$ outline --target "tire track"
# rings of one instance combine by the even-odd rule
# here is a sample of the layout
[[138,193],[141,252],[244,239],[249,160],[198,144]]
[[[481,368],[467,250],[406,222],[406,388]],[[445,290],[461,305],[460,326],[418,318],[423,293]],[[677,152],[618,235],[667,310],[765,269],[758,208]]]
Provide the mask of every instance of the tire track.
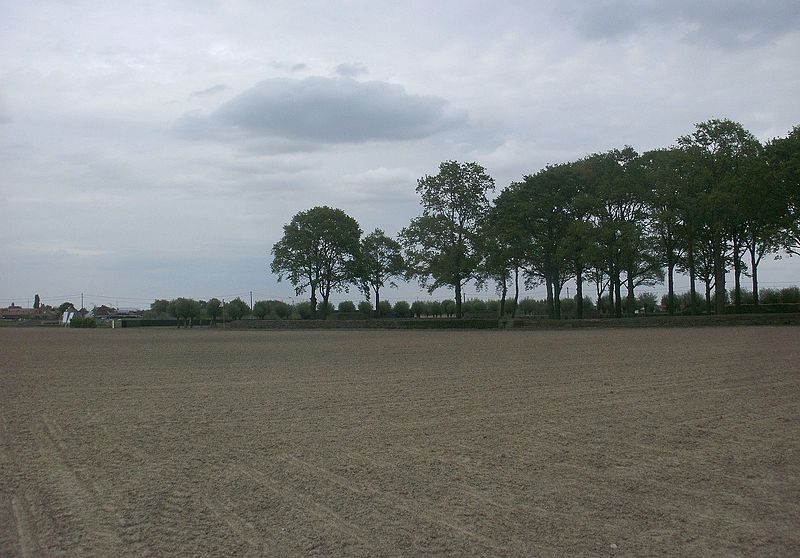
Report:
[[96,485],[85,478],[69,465],[67,457],[68,449],[63,440],[63,432],[50,418],[43,414],[40,416],[43,428],[34,429],[41,450],[47,456],[49,480],[61,504],[57,510],[62,514],[75,517],[79,525],[85,529],[89,544],[98,555],[110,556],[118,554],[122,547],[122,541],[117,530],[120,515],[108,498],[102,498]]
[[11,497],[11,502],[20,551],[20,555],[24,558],[42,556],[42,550],[37,539],[35,528],[32,525],[32,520],[29,508],[29,503],[27,499],[24,495],[15,495]]
[[[450,520],[445,514],[430,511],[411,499],[398,495],[392,495],[380,488],[367,482],[362,482],[360,486],[350,481],[344,477],[321,466],[307,462],[287,453],[284,457],[290,461],[319,475],[328,482],[362,496],[370,498],[374,502],[380,502],[390,508],[400,509],[431,524],[456,532],[499,553],[505,553],[509,552],[509,547],[501,545],[498,541],[474,531],[465,526]],[[523,549],[514,549],[520,551]]]
[[306,512],[314,517],[325,526],[330,526],[354,540],[364,547],[369,547],[370,535],[359,526],[348,521],[331,508],[315,500],[311,495],[293,490],[278,482],[268,475],[252,467],[240,465],[235,467],[243,474],[259,484],[268,488],[277,496],[285,501],[297,503],[303,503],[303,508],[297,510]]

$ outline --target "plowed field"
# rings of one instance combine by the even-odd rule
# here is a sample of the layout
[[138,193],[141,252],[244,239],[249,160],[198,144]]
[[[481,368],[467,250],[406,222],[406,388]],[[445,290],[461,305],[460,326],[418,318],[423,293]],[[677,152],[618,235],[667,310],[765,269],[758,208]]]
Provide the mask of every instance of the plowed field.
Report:
[[751,328],[560,331],[286,331],[0,329],[0,556],[212,555],[216,556],[571,555],[800,555],[800,328],[755,327]]

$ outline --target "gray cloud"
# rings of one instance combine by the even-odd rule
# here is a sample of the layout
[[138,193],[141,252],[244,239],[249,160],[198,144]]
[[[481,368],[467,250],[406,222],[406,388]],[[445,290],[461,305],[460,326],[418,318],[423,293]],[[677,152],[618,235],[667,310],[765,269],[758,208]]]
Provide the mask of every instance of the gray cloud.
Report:
[[766,43],[787,33],[796,31],[800,25],[800,10],[794,0],[753,0],[747,1],[711,0],[700,2],[693,0],[673,0],[669,2],[626,0],[606,0],[597,2],[576,4],[565,8],[580,35],[591,40],[619,38],[647,31],[651,28],[668,26],[680,29],[686,39],[693,42],[708,43],[725,48],[735,48]]
[[359,63],[343,63],[336,66],[334,70],[335,74],[342,77],[352,77],[352,78],[369,73],[367,69],[363,64]]
[[447,101],[438,97],[408,94],[401,86],[378,81],[358,82],[349,78],[310,77],[302,80],[279,78],[265,80],[222,105],[209,116],[188,113],[177,122],[176,129],[182,137],[206,139],[266,138],[303,143],[356,143],[374,140],[403,140],[424,138],[466,123],[466,114],[452,110]]
[[205,89],[193,92],[190,96],[190,98],[203,97],[213,95],[219,93],[228,89],[226,85],[222,84],[218,84]]

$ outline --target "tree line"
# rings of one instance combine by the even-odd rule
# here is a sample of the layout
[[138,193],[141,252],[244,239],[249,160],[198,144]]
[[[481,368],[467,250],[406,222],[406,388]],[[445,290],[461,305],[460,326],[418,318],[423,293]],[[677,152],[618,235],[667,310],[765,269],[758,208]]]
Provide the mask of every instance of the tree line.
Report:
[[675,145],[638,154],[631,146],[593,154],[576,161],[548,166],[509,185],[490,201],[495,182],[478,163],[442,162],[436,175],[420,177],[416,188],[423,210],[393,240],[379,228],[364,237],[357,221],[341,210],[322,205],[295,215],[272,250],[271,271],[292,284],[298,295],[309,291],[312,316],[326,315],[330,295],[356,286],[380,307],[380,290],[399,279],[416,280],[430,292],[442,286],[453,289],[457,316],[461,317],[465,284],[496,285],[502,311],[513,288],[513,308],[517,307],[521,282],[528,288],[545,285],[548,317],[561,318],[561,293],[568,280],[576,283],[577,318],[583,317],[586,286],[593,284],[597,302],[612,316],[634,313],[637,287],[667,282],[667,312],[676,313],[675,273],[689,275],[689,311],[722,313],[728,300],[726,276],[733,271],[732,303],[738,311],[743,303],[743,277],[751,278],[751,304],[759,306],[758,266],[767,254],[800,255],[800,126],[764,145],[737,122],[716,119],[697,124],[693,133],[680,137]]

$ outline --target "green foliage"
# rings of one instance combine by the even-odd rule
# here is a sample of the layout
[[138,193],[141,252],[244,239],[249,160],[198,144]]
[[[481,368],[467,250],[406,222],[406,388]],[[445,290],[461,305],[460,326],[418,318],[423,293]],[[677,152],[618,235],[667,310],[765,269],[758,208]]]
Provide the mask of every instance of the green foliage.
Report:
[[780,299],[782,303],[800,303],[800,289],[796,286],[781,289],[780,294]]
[[[298,295],[310,290],[310,303],[312,315],[317,316],[317,294],[321,294],[323,302],[327,303],[331,292],[340,292],[347,289],[349,284],[355,280],[358,274],[357,258],[360,250],[359,243],[361,229],[355,220],[339,209],[324,206],[313,208],[295,215],[289,224],[285,225],[283,237],[272,248],[273,259],[271,266],[272,272],[278,275],[278,281],[287,278],[295,288]],[[329,314],[323,309],[322,316]]]
[[651,292],[645,292],[639,294],[636,299],[636,310],[643,310],[647,314],[652,314],[660,310],[658,303],[658,299],[656,294]]
[[151,311],[157,315],[170,314],[169,309],[170,301],[163,299],[156,299],[150,306]]
[[271,312],[276,316],[281,319],[287,319],[291,315],[292,309],[291,305],[279,300],[268,301],[270,304]]
[[254,303],[252,310],[253,315],[257,318],[262,320],[266,318],[271,312],[271,304],[267,301],[262,300]]
[[238,320],[250,314],[250,307],[239,297],[238,297],[229,302],[225,303],[225,315],[231,320]]
[[393,307],[392,311],[395,317],[400,318],[406,318],[411,317],[411,309],[409,303],[405,301],[397,301]]
[[69,309],[74,307],[72,303],[70,302],[65,302],[60,305],[59,305],[58,309],[59,315],[61,315]]
[[376,301],[380,301],[380,290],[385,286],[396,287],[394,279],[401,276],[405,270],[405,264],[401,252],[401,245],[396,241],[390,238],[380,229],[376,229],[361,241],[359,256],[356,264],[357,275],[361,289],[368,299],[374,291]]
[[358,311],[366,316],[372,315],[373,311],[373,307],[370,301],[367,300],[359,302],[358,307]]
[[387,301],[382,300],[378,304],[378,313],[381,318],[387,316],[391,313],[392,309],[391,304]]
[[424,315],[429,315],[429,306],[427,302],[416,300],[411,305],[411,312],[416,318],[420,318]]
[[343,301],[338,304],[338,312],[350,313],[356,311],[356,305],[351,301]]
[[90,317],[81,318],[79,317],[75,317],[70,320],[69,326],[72,328],[97,328],[97,323],[95,319]]
[[454,300],[447,299],[442,301],[441,302],[442,313],[449,318],[456,314],[456,304]]
[[419,179],[416,191],[420,195],[423,212],[422,216],[415,218],[399,233],[405,251],[409,277],[416,277],[430,292],[441,286],[451,287],[455,289],[457,315],[461,315],[462,289],[467,282],[480,277],[481,251],[480,226],[489,209],[487,194],[494,189],[494,182],[483,167],[475,163],[460,163],[453,161],[447,161],[440,164],[438,174]]
[[443,310],[442,303],[438,301],[432,301],[429,305],[429,314],[434,317],[441,317],[443,314]]
[[303,302],[295,305],[294,309],[297,313],[302,319],[308,319],[312,317],[311,302]]

